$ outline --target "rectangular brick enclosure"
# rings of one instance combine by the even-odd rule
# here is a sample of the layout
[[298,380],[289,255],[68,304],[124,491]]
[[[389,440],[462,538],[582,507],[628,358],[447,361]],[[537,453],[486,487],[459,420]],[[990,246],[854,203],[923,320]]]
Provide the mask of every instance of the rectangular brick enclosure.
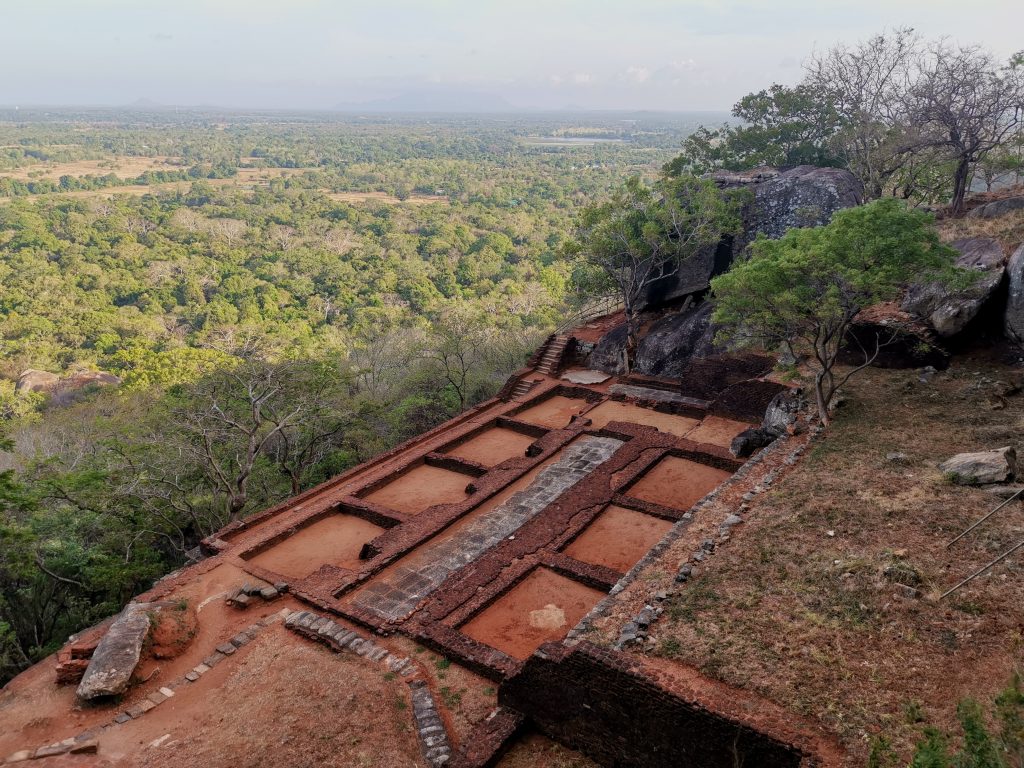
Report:
[[604,593],[542,567],[535,570],[461,628],[464,634],[520,660],[525,659],[544,642],[559,639],[604,597]]
[[646,377],[639,383],[595,376],[593,384],[581,384],[531,370],[502,391],[525,393],[487,401],[452,421],[277,508],[221,532],[204,545],[264,581],[287,580],[293,593],[318,608],[377,631],[404,633],[496,680],[507,676],[542,643],[561,640],[647,552],[675,527],[690,524],[685,512],[732,475],[741,464],[724,447],[759,415],[737,413],[735,392],[727,412],[717,413],[714,400],[688,397],[675,382]]
[[358,568],[360,554],[364,545],[384,531],[382,527],[349,514],[331,514],[302,528],[290,536],[249,558],[248,562],[292,580],[305,578],[325,564],[348,568]]
[[621,573],[628,571],[648,551],[667,534],[673,525],[671,521],[615,505],[609,505],[563,551],[568,555],[582,562],[606,567]]

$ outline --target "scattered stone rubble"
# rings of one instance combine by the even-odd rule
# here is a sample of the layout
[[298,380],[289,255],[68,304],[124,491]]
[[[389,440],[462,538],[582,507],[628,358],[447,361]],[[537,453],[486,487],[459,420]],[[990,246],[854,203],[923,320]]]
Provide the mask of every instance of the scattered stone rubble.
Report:
[[173,697],[179,688],[197,681],[214,667],[248,643],[267,627],[275,624],[291,612],[288,608],[264,618],[238,633],[228,641],[217,646],[215,650],[198,665],[181,677],[168,683],[118,714],[111,721],[93,727],[73,737],[32,750],[21,750],[8,756],[3,764],[10,764],[64,754],[96,753],[99,749],[98,736],[108,729],[138,718]]
[[263,587],[246,583],[229,591],[225,599],[226,604],[244,609],[251,605],[254,598],[260,598],[264,601],[270,602],[276,599],[282,594],[288,591],[288,584],[280,581],[272,586]]

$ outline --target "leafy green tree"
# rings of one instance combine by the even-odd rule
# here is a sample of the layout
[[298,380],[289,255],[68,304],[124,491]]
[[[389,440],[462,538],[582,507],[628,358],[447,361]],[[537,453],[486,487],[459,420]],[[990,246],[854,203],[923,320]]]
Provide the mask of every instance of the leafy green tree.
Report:
[[823,166],[840,166],[842,162],[832,149],[831,139],[842,126],[842,121],[830,102],[821,91],[803,84],[792,88],[775,83],[769,89],[747,95],[734,105],[732,114],[743,123],[737,126],[726,125],[714,130],[702,127],[684,140],[682,154],[664,167],[669,176],[677,176],[684,172],[705,173],[718,169],[743,170],[761,166],[789,166],[803,164]]
[[687,175],[661,181],[650,187],[636,177],[629,179],[607,202],[584,208],[576,228],[576,241],[567,246],[568,253],[577,259],[579,267],[573,276],[580,293],[614,296],[623,302],[627,332],[624,366],[628,373],[638,341],[638,316],[650,286],[655,282],[677,274],[685,262],[703,250],[716,247],[724,234],[735,231],[739,224],[736,200],[722,195],[713,182]]
[[[736,345],[773,349],[783,344],[795,357],[798,350],[809,352],[820,423],[829,424],[829,408],[836,392],[855,374],[875,361],[882,347],[894,340],[894,335],[876,335],[875,343],[866,347],[850,331],[857,314],[866,307],[897,298],[905,285],[912,281],[953,279],[955,251],[940,242],[930,214],[909,208],[895,199],[887,198],[837,213],[826,227],[791,229],[778,240],[759,239],[750,245],[750,256],[711,282],[715,303],[714,321],[722,326],[720,337]],[[840,376],[836,370],[840,351],[846,344],[861,348],[864,361]]]

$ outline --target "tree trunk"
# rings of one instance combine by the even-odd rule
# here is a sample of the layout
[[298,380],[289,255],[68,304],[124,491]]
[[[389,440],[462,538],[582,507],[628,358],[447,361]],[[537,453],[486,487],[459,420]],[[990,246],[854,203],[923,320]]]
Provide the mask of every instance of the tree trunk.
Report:
[[822,426],[828,426],[830,422],[830,418],[828,408],[828,401],[824,392],[825,384],[825,376],[824,372],[819,372],[815,378],[815,390],[816,400],[819,416],[819,421]]
[[968,179],[970,167],[968,160],[962,157],[958,162],[954,177],[954,185],[951,203],[951,212],[955,215],[962,213],[968,185]]
[[627,375],[631,372],[634,352],[638,345],[636,337],[637,333],[634,312],[631,303],[626,303],[624,309],[626,320],[627,337],[623,355],[624,371]]

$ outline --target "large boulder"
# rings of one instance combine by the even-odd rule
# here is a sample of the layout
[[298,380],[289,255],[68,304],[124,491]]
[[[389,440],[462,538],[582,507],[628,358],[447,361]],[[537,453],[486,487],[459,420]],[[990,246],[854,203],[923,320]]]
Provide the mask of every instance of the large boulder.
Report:
[[939,468],[952,482],[963,485],[980,485],[1006,482],[1014,477],[1016,470],[1016,455],[1013,447],[1004,447],[999,449],[977,452],[958,454],[940,464]]
[[1024,196],[1014,196],[991,202],[974,208],[968,212],[967,217],[972,218],[990,219],[997,218],[1017,210],[1024,209]]
[[721,189],[747,188],[752,191],[751,199],[742,212],[743,227],[739,237],[727,237],[714,249],[708,249],[690,259],[674,274],[654,282],[648,291],[647,304],[654,305],[706,289],[711,278],[728,270],[735,256],[760,234],[776,239],[793,227],[817,226],[828,222],[836,211],[861,204],[863,197],[863,187],[854,175],[845,170],[804,165],[788,169],[761,168],[744,172],[716,172],[710,176]]
[[715,330],[711,323],[712,305],[708,302],[702,302],[681,312],[669,315],[654,323],[639,343],[634,366],[635,371],[647,375],[675,378],[681,375],[693,357],[707,357],[716,352],[713,340]]
[[25,391],[32,392],[47,392],[53,390],[57,385],[59,381],[59,377],[55,374],[49,372],[33,369],[27,369],[19,375],[16,384],[16,391],[21,392]]
[[754,198],[743,214],[743,233],[736,246],[741,249],[759,234],[772,238],[781,237],[789,228],[818,226],[828,223],[835,211],[858,205],[863,201],[863,186],[853,174],[846,170],[802,165],[787,170],[767,169],[763,168],[743,173],[720,172],[711,176],[721,188],[747,187],[753,190]]
[[140,660],[142,648],[150,628],[149,611],[153,609],[153,603],[130,603],[114,621],[96,648],[77,690],[78,698],[85,700],[122,694],[127,688],[133,673]]
[[1007,264],[1006,270],[1009,284],[1007,302],[1004,318],[1004,329],[1007,336],[1012,340],[1019,343],[1024,343],[1024,244],[1021,244],[1011,256]]
[[602,336],[594,346],[588,358],[588,367],[595,370],[599,370],[611,374],[620,374],[625,372],[624,359],[624,353],[627,342],[627,330],[626,323],[616,326]]
[[996,239],[975,237],[958,240],[950,245],[960,252],[956,262],[956,266],[977,272],[977,277],[973,284],[963,289],[950,289],[938,283],[927,283],[910,286],[901,305],[902,309],[927,321],[940,337],[949,338],[961,332],[979,313],[984,305],[995,292],[1002,280],[1004,272],[1002,248]]

